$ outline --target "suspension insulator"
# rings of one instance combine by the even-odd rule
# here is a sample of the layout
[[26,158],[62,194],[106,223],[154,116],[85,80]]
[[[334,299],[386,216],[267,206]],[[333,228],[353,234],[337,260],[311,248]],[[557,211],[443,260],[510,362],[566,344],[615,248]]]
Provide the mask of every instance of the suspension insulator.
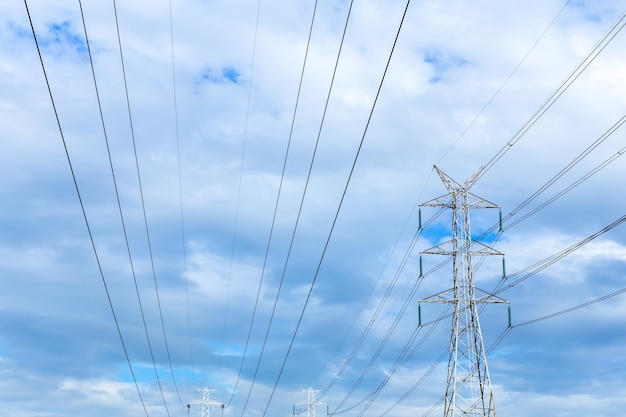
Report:
[[419,277],[422,277],[423,275],[423,265],[422,256],[420,256],[419,261]]
[[421,304],[418,304],[418,325],[420,328],[422,324],[421,311]]
[[418,210],[418,215],[419,223],[418,230],[421,230],[422,228],[422,221],[421,206]]

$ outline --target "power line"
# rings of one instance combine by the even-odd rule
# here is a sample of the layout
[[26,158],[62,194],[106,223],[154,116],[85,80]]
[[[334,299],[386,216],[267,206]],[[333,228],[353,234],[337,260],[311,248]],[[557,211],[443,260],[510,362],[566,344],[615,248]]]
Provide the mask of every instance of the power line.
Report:
[[[278,190],[267,244],[262,268],[253,311],[241,364],[234,389],[229,404],[235,393],[236,387],[240,377],[247,352],[258,305],[261,290],[264,277],[277,216],[278,208],[283,186],[284,179],[293,133],[298,106],[307,62],[309,49],[314,25],[317,8],[317,0],[314,5],[302,67],[300,77],[294,108],[289,135],[282,168],[281,177]],[[243,407],[242,414],[245,410],[257,375],[265,347],[264,343],[247,397],[246,402]],[[271,323],[280,291],[280,285],[279,287],[273,311],[265,338],[267,340]]]
[[[178,181],[180,216],[180,220],[183,262],[183,272],[185,284],[185,289],[187,320],[190,358],[192,370],[192,376],[195,385],[195,370],[191,334],[191,325],[189,296],[187,266],[187,261],[185,231],[184,208],[183,200],[181,167],[180,148],[179,122],[178,113],[178,96],[176,78],[176,72],[174,42],[174,29],[173,24],[172,1],[168,0],[169,12],[170,39],[171,49],[172,75],[175,129]],[[174,374],[170,356],[168,350],[168,358],[176,391],[181,405],[185,406],[181,398]]]
[[[398,268],[395,273],[392,281],[388,287],[377,308],[368,323],[359,340],[340,369],[322,393],[326,395],[343,373],[358,351],[372,328],[380,312],[387,301],[391,291],[395,286],[399,277],[403,271],[423,228],[420,226],[415,236],[405,254]],[[373,356],[357,381],[349,391],[340,404],[336,406],[332,414],[341,414],[354,408],[367,400],[369,396],[355,405],[341,411],[337,411],[348,399],[363,379],[382,351],[417,290],[423,278],[431,274],[450,261],[442,263],[431,270],[423,273],[420,265],[420,275],[409,294],[405,300],[400,310],[379,346]],[[432,218],[425,223],[426,226],[435,220],[443,211],[441,208]],[[392,371],[378,389],[379,391],[393,375],[397,371]],[[417,334],[415,332],[403,350],[404,353],[412,341],[413,341]],[[436,320],[434,324],[438,324],[441,319],[448,316],[443,315],[440,319]],[[430,331],[422,340],[419,345],[430,335]],[[402,352],[396,363],[401,360],[404,354]],[[369,395],[373,396],[376,392]],[[405,359],[403,363],[407,363]]]
[[[448,313],[450,306],[443,310],[439,317],[428,324],[417,326],[403,348],[388,372],[387,371],[384,378],[374,390],[357,403],[340,411],[334,411],[331,415],[342,414],[353,409],[367,401],[366,405],[359,413],[359,417],[364,414],[384,387],[395,375],[415,354],[419,349],[433,333],[439,323],[452,315]],[[426,373],[422,375],[409,391],[393,406],[385,414],[389,412],[421,384],[432,372],[437,365],[448,352],[447,348],[440,358],[436,360]],[[415,340],[423,327],[429,327],[427,333],[414,345]],[[409,300],[413,297],[412,293]]]
[[[243,180],[243,174],[246,149],[248,127],[254,70],[260,12],[261,6],[261,0],[258,0],[257,5],[255,29],[251,61],[250,78],[248,85],[248,92],[244,128],[239,177],[233,234],[231,249],[231,253],[228,280],[226,304],[222,334],[222,338],[220,358],[220,374],[222,367],[223,349],[224,347],[227,317],[229,311],[230,289],[233,266],[236,240],[238,228],[241,192]],[[249,332],[240,367],[230,400],[226,406],[229,406],[235,394],[239,382],[247,352],[250,336]],[[256,311],[256,305],[258,302],[258,294],[254,309],[253,318]],[[253,328],[251,323],[250,330]]]
[[56,121],[62,141],[66,157],[68,163],[83,217],[88,233],[100,275],[103,284],[107,299],[115,324],[129,369],[146,417],[148,417],[148,412],[140,390],[128,353],[121,331],[120,327],[104,275],[89,222],[86,213],[83,201],[72,164],[67,145],[52,92],[49,80],[46,71],[39,44],[34,27],[28,5],[27,0],[23,0],[28,17],[43,73]]
[[[267,415],[266,414],[283,372],[296,337],[313,290],[334,230],[341,209],[364,142],[383,84],[390,65],[391,60],[411,1],[407,0],[398,29],[381,78],[360,142],[355,156],[336,212],[317,267],[304,304],[286,354],[282,364],[271,394],[264,411],[263,416]],[[323,116],[318,133],[318,142],[323,126],[324,118]],[[330,89],[324,112],[325,116],[330,96]],[[344,38],[350,13],[349,10],[344,31]],[[340,50],[337,58],[333,80],[339,60]],[[309,171],[309,176],[313,165],[313,157]],[[350,11],[352,6],[352,0],[350,6]],[[342,36],[342,44],[344,39]]]
[[[492,293],[497,294],[507,290],[522,282],[577,250],[601,235],[626,222],[626,214],[597,232],[571,246],[532,265],[503,278],[500,282],[505,282],[507,279],[529,272],[505,287],[501,287],[500,283]],[[515,325],[511,325],[502,333],[488,350],[488,354],[501,342],[511,329],[556,317],[605,300],[626,292],[625,288],[615,292],[561,311],[521,323]]]
[[[116,0],[113,0],[113,5],[121,66],[123,78],[130,130],[132,140],[136,170],[139,188],[145,228],[156,294],[167,354],[169,359],[169,349],[166,336],[155,271],[149,232],[141,179],[138,160],[134,129],[130,101],[122,47],[118,16],[116,4]],[[151,358],[164,407],[168,416],[170,415],[159,376],[146,322],[139,290],[132,262],[132,258],[125,227],[123,226],[129,258],[133,272],[133,278],[142,319]],[[119,200],[119,195],[116,191],[122,222],[124,224],[120,201]]]
[[594,175],[614,161],[619,157],[626,153],[626,146],[614,154],[593,169],[561,191],[532,210],[523,216],[511,223],[506,225],[502,230],[506,230],[518,224],[522,221],[526,219],[564,195]]
[[384,417],[392,411],[403,401],[417,389],[423,382],[426,378],[432,374],[436,368],[441,362],[448,354],[448,350],[446,348],[440,355],[431,366],[416,382],[404,395],[391,406],[380,415],[380,417]]
[[[439,267],[424,274],[420,270],[420,274],[386,334],[373,355],[368,364],[363,370],[360,376],[341,402],[336,407],[332,414],[340,414],[352,409],[369,398],[369,402],[359,415],[362,415],[385,385],[408,360],[425,341],[429,337],[436,326],[441,320],[449,316],[445,310],[438,319],[434,321],[435,326],[432,327],[416,346],[412,350],[410,354],[408,350],[423,326],[418,326],[409,339],[402,350],[391,369],[386,375],[384,380],[380,384],[372,393],[355,405],[341,411],[338,411],[352,394],[363,379],[382,351],[408,307],[424,278]],[[356,348],[344,365],[345,368],[356,352]],[[403,264],[396,274],[399,275],[404,266]],[[332,383],[326,391],[327,392],[335,381],[337,377],[335,377]],[[407,252],[407,256],[412,251],[413,247]],[[439,214],[443,211],[439,209]],[[424,230],[420,228],[419,231]]]
[[[357,416],[362,417],[387,384],[406,364],[423,345],[432,334],[437,326],[431,326],[423,337],[413,347],[412,345],[423,327],[419,325],[414,331],[391,367],[383,379],[370,395],[367,403]],[[443,355],[434,362],[431,366],[415,383],[412,387],[398,402],[400,402],[413,391],[431,374],[441,361],[447,352],[447,348]],[[440,314],[439,321],[440,323],[447,314],[448,308]]]
[[[382,310],[387,302],[392,291],[395,287],[405,267],[420,236],[423,229],[420,225],[413,237],[401,260],[399,265],[394,273],[393,277],[379,303],[371,317],[367,322],[368,324],[350,353],[327,387],[323,390],[320,398],[326,395],[329,391],[339,379],[359,350],[369,334]],[[401,233],[385,263],[380,273],[376,282],[372,287],[366,299],[340,344],[343,344],[348,334],[365,308],[384,272],[391,258],[391,253],[393,253],[398,245],[400,239],[408,225],[408,219]],[[427,225],[433,222],[444,210],[442,208],[424,224]],[[332,356],[334,356],[339,347],[338,348]]]
[[621,149],[581,177],[541,204],[511,223],[505,223],[510,219],[562,177],[583,159],[587,156],[605,140],[617,131],[626,121],[626,115],[624,115],[588,147],[571,161],[566,167],[562,169],[530,196],[517,206],[505,216],[501,218],[500,222],[495,224],[481,235],[478,239],[478,241],[489,235],[492,231],[499,230],[493,240],[495,242],[503,232],[527,219],[572,190],[616,160],[626,152],[626,147]]
[[512,328],[516,328],[546,320],[581,309],[624,293],[626,293],[626,287],[611,293],[577,305],[557,312],[540,317],[520,323],[513,325]]
[[626,121],[626,115],[624,115],[606,131],[595,141],[569,163],[561,170],[523,202],[507,215],[507,219],[513,216],[549,187],[553,184],[575,166],[621,127]]
[[474,118],[461,133],[452,145],[448,149],[435,165],[439,165],[441,162],[458,143],[463,138],[467,132],[475,123],[498,95],[504,87],[518,70],[532,52],[540,42],[565,9],[571,0],[567,0],[539,37],[533,44],[520,61],[511,72],[487,102],[476,115]]
[[[559,252],[517,272],[508,277],[507,280],[514,276],[521,275],[522,276],[509,284],[499,289],[495,293],[497,294],[507,290],[522,282],[577,250],[598,237],[607,232],[626,222],[626,216],[625,214],[600,230],[580,241]],[[526,273],[525,276],[521,274]]]
[[[522,282],[533,276],[572,253],[603,234],[626,222],[626,214],[595,233],[569,247],[514,273],[507,276],[503,276],[499,283],[492,292],[494,295],[510,289]],[[509,329],[533,322],[542,320],[560,315],[612,297],[621,293],[624,291],[620,290],[607,296],[601,297],[591,302],[585,303],[571,309],[567,309],[562,312],[556,313],[537,320],[532,320],[528,323],[524,323],[516,325],[510,325]],[[522,276],[504,287],[501,286],[510,279],[520,275]],[[498,339],[495,345],[490,348],[489,352],[498,344],[505,335],[501,335]]]
[[383,350],[407,309],[413,299],[414,296],[423,281],[423,276],[420,276],[415,282],[409,294],[405,300],[394,320],[368,363],[362,371],[359,377],[348,392],[335,408],[332,414],[336,413],[339,408],[341,408],[363,380]]
[[576,67],[571,72],[554,91],[513,136],[484,166],[481,177],[511,149],[571,85],[587,68],[606,47],[620,32],[626,24],[626,11],[612,26]]
[[[391,282],[388,286],[372,316],[357,342],[348,356],[329,384],[323,391],[321,397],[327,394],[330,389],[334,386],[355,356],[358,351],[361,347],[369,334],[382,310],[385,305],[401,274],[418,239],[420,233],[418,231],[413,239],[406,252],[399,267],[393,277]],[[366,304],[363,304],[361,310],[355,319],[352,325],[356,322],[360,314],[364,309]],[[369,294],[371,295],[375,287],[373,287]]]

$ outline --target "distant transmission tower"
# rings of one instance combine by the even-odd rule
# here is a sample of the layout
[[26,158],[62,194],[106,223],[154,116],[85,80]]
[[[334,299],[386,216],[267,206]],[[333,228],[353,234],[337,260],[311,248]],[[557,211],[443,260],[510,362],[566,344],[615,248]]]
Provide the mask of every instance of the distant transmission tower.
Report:
[[[315,417],[315,407],[318,405],[326,405],[325,403],[317,402],[315,400],[315,393],[321,391],[317,390],[313,390],[311,387],[306,390],[302,390],[301,392],[307,392],[307,400],[297,403],[293,408],[293,415],[300,414],[305,410],[296,410],[296,405],[306,405],[306,413],[307,417]],[[328,408],[326,413],[328,416]]]
[[187,405],[188,410],[191,404],[199,404],[202,406],[202,410],[201,417],[210,417],[210,405],[220,405],[223,413],[224,406],[225,405],[219,402],[210,400],[210,393],[215,390],[209,390],[206,386],[202,389],[198,389],[196,390],[202,392],[202,400],[198,401],[194,401]]
[[454,309],[453,314],[444,409],[444,417],[496,417],[496,411],[482,335],[480,328],[477,305],[492,303],[508,303],[505,300],[475,288],[472,264],[472,255],[504,255],[488,246],[472,240],[470,225],[470,209],[481,208],[498,208],[498,206],[472,194],[469,190],[479,177],[482,167],[461,185],[435,167],[437,173],[450,193],[419,205],[424,206],[448,208],[452,210],[452,239],[422,252],[428,254],[451,255],[453,264],[453,288],[426,298],[421,302],[451,303]]

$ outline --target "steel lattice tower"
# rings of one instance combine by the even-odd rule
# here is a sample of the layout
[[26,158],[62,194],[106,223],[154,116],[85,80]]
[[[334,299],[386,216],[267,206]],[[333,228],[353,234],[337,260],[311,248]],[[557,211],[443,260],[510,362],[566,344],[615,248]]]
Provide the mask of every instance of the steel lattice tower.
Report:
[[447,382],[444,407],[444,417],[466,416],[471,417],[496,417],[496,411],[479,320],[477,305],[491,303],[508,303],[504,300],[475,288],[472,264],[472,255],[502,255],[501,253],[472,239],[470,227],[470,209],[483,208],[498,208],[498,206],[472,194],[469,190],[479,177],[482,168],[460,185],[436,167],[434,167],[449,193],[420,205],[452,209],[452,237],[449,241],[436,246],[422,252],[428,254],[437,254],[451,256],[453,265],[453,288],[431,296],[421,301],[428,302],[449,303],[453,305],[452,332],[450,342]]
[[202,400],[194,401],[187,405],[188,410],[191,404],[197,404],[201,405],[201,417],[210,417],[210,405],[220,405],[223,413],[224,404],[216,401],[210,400],[210,393],[215,390],[211,390],[206,387],[202,389],[195,389],[198,391],[202,392]]
[[[315,393],[321,391],[317,390],[313,390],[311,387],[306,390],[302,390],[301,392],[307,392],[307,401],[297,403],[296,405],[306,405],[306,412],[307,417],[315,417],[315,407],[318,405],[326,405],[325,403],[317,402],[315,400]],[[297,415],[295,406],[294,405],[293,415]],[[328,415],[328,410],[326,414]]]

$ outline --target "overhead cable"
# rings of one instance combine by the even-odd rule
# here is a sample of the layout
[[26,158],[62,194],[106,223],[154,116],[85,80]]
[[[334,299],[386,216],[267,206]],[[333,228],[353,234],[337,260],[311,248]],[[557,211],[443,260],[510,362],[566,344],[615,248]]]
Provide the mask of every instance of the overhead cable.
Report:
[[75,190],[78,198],[82,213],[96,261],[107,299],[115,324],[129,369],[132,378],[145,414],[148,417],[148,412],[139,387],[122,334],[120,327],[102,267],[86,212],[72,163],[56,106],[42,56],[39,44],[34,27],[28,5],[27,0],[23,0],[28,17],[37,50],[44,77],[51,102],[57,125],[61,138],[74,185]]
[[[240,377],[248,348],[255,319],[262,286],[264,278],[275,226],[279,204],[283,186],[286,168],[290,150],[295,122],[306,68],[308,60],[309,51],[317,8],[317,0],[314,5],[308,36],[300,77],[291,123],[287,145],[284,157],[280,181],[269,234],[263,263],[252,316],[249,328],[241,364],[231,399],[229,405],[233,397]],[[265,339],[257,364],[253,378],[242,412],[243,415],[251,394],[258,372],[274,314],[281,288],[283,280],[281,279],[274,304],[274,306],[266,334]]]
[[[267,404],[263,413],[263,417],[265,417],[266,414],[281,377],[299,329],[318,276],[338,218],[363,145],[370,124],[384,83],[399,36],[411,1],[407,0],[400,23],[395,36],[376,94],[355,156],[337,209],[330,229],[319,261],[304,304],[302,309],[294,332],[284,359],[278,376]],[[330,96],[330,89],[329,91],[324,112],[325,116]],[[323,117],[318,134],[318,142],[323,125],[324,118]],[[336,62],[333,81],[337,66],[341,49]],[[344,27],[344,38],[348,21],[346,20],[346,27]],[[312,159],[309,174],[313,165]],[[349,7],[352,8],[352,0]]]
[[560,97],[587,68],[606,47],[620,32],[626,24],[626,11],[621,16],[582,60],[561,83],[557,88],[544,102],[522,126],[504,146],[485,164],[483,169],[478,178],[482,177],[485,173],[507,153]]
[[[194,361],[191,332],[191,319],[189,297],[189,291],[187,267],[187,260],[185,230],[184,210],[182,184],[179,125],[178,108],[178,96],[176,78],[176,71],[174,43],[174,29],[173,24],[172,1],[168,0],[169,10],[170,39],[171,51],[172,73],[173,97],[173,104],[175,127],[176,149],[178,181],[178,187],[180,215],[180,220],[183,266],[183,277],[185,284],[185,293],[187,321],[190,360],[192,371],[192,377],[195,389],[195,378],[196,374]],[[174,374],[170,356],[168,352],[168,359],[172,373],[173,380],[180,403],[184,406]]]
[[[388,372],[385,373],[385,376],[370,396],[367,403],[357,415],[357,417],[362,417],[372,404],[386,385],[406,364],[423,345],[432,334],[437,326],[431,326],[426,333],[417,344],[413,344],[420,331],[424,327],[418,326],[413,332],[411,338],[407,341],[405,345]],[[424,374],[420,377],[412,387],[402,398],[405,398],[413,391],[431,374],[441,361],[447,352],[447,348]],[[447,316],[448,308],[441,313],[438,321],[440,322]]]
[[[250,79],[248,85],[248,90],[244,128],[242,149],[241,153],[239,179],[233,231],[227,289],[226,305],[222,331],[222,337],[220,359],[220,375],[222,371],[222,363],[225,340],[226,325],[229,312],[230,291],[235,251],[235,247],[238,230],[240,204],[243,179],[244,165],[246,151],[250,109],[256,52],[259,20],[261,5],[261,0],[257,0],[257,4],[255,30],[253,43],[250,72]],[[230,406],[236,392],[247,353],[252,325],[251,324],[242,358],[240,367],[231,396],[226,406]],[[255,315],[258,302],[258,293],[253,313]]]
[[603,301],[621,294],[626,293],[626,287],[611,293],[577,305],[557,312],[540,317],[520,323],[513,325],[512,328],[516,328],[546,320],[565,314],[584,308],[599,302]]
[[[392,279],[379,302],[370,319],[367,320],[367,325],[350,353],[344,361],[340,369],[336,372],[331,381],[326,388],[321,391],[320,399],[323,398],[339,379],[359,350],[369,334],[382,310],[386,304],[392,291],[395,287],[405,267],[409,260],[417,241],[421,235],[423,228],[419,228],[415,233],[396,270]],[[372,295],[374,290],[380,281],[393,253],[398,245],[401,237],[404,233],[404,229],[408,226],[408,219],[399,237],[389,255],[375,283],[371,288],[369,293],[352,323],[340,345],[343,343],[348,333],[352,328],[366,307],[368,302]],[[445,209],[441,209],[425,223],[424,227],[432,223]]]
[[[165,344],[168,356],[169,358],[169,351],[164,324],[153,258],[147,218],[137,152],[133,122],[126,74],[121,39],[117,9],[116,4],[116,0],[112,0],[113,4],[121,66],[129,121],[130,131],[132,140],[137,177],[138,181],[145,228],[156,295]],[[168,416],[170,415],[157,367],[147,326],[141,298],[133,264],[120,202],[116,185],[116,193],[124,234],[136,292],[144,329],[154,370],[164,407]],[[113,170],[111,161],[111,169]]]
[[421,385],[426,378],[431,375],[444,358],[450,354],[446,348],[440,355],[426,372],[418,379],[414,385],[393,404],[378,417],[384,417],[390,413],[394,409],[399,405]]
[[626,215],[624,215],[598,231],[582,240],[555,254],[523,269],[514,274],[510,275],[507,280],[520,275],[522,276],[509,284],[497,290],[494,294],[498,294],[515,286],[567,256],[603,234],[626,222]]
[[598,165],[564,189],[532,210],[521,217],[516,219],[515,221],[507,225],[502,229],[505,231],[531,216],[567,193],[600,171],[618,158],[626,153],[626,147],[620,150]]
[[[504,221],[518,213],[523,208],[527,205],[540,194],[553,184],[587,156],[622,126],[626,121],[626,115],[624,115],[588,147],[570,162],[547,182],[509,213],[503,221]],[[623,151],[623,150],[618,152],[618,157]]]
[[467,132],[475,123],[500,92],[521,66],[543,38],[565,9],[571,0],[567,0],[539,37],[533,44],[523,57],[487,102],[476,115],[474,118],[461,133],[452,145],[448,149],[435,165],[440,165],[441,162],[458,143],[463,138]]
[[359,377],[352,387],[338,404],[333,412],[334,413],[343,406],[348,399],[364,379],[366,375],[369,371],[386,345],[396,328],[413,298],[423,280],[423,276],[420,276],[415,282],[413,287],[393,321],[382,340],[379,344],[375,352],[369,361],[367,365],[363,368]]

